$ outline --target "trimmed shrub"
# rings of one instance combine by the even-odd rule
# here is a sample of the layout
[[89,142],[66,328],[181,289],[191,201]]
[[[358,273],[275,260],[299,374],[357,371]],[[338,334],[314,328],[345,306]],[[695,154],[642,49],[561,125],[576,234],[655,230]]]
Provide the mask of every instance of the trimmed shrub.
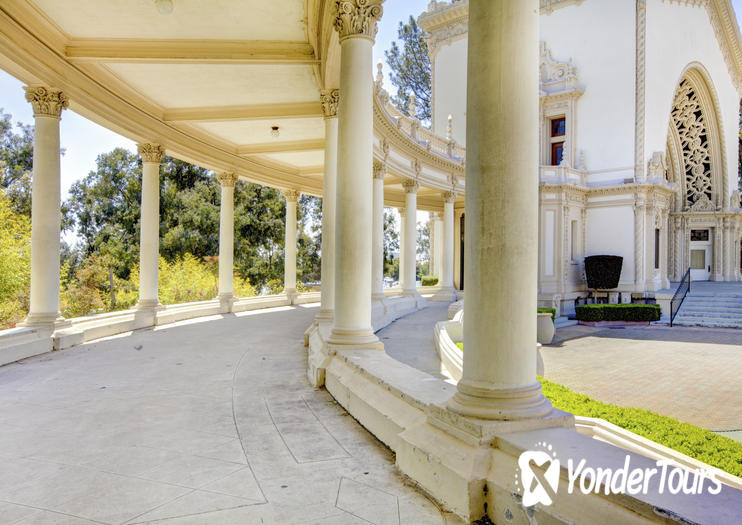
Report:
[[421,285],[424,286],[434,286],[438,284],[439,280],[440,279],[436,276],[427,276],[427,275],[421,277]]
[[623,257],[619,256],[607,255],[596,255],[594,256],[589,256],[585,258],[585,271],[588,288],[605,290],[618,288],[621,273]]
[[590,304],[575,306],[576,317],[578,321],[592,322],[609,321],[644,322],[657,321],[660,319],[661,311],[660,306],[655,304]]
[[552,318],[552,321],[555,322],[556,314],[556,310],[555,308],[545,307],[541,307],[537,308],[537,313],[550,313]]

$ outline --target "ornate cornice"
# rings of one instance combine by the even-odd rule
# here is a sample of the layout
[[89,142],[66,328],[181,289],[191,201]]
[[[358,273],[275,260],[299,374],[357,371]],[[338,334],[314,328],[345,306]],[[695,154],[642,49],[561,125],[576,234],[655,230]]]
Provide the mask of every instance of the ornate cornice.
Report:
[[330,90],[322,90],[320,94],[320,100],[322,107],[322,111],[325,119],[336,118],[339,100],[339,89],[332,89]]
[[239,177],[233,172],[222,172],[217,175],[217,178],[220,183],[222,187],[234,187]]
[[25,86],[25,99],[33,106],[34,117],[52,117],[61,118],[61,111],[69,106],[69,99],[60,89],[42,86]]
[[139,154],[142,158],[143,162],[147,162],[160,163],[165,154],[165,152],[161,145],[157,144],[149,143],[137,144],[137,150]]
[[406,193],[416,193],[418,190],[420,185],[418,181],[413,179],[405,179],[401,183]]
[[381,18],[383,13],[382,0],[336,0],[336,8],[335,29],[338,31],[340,40],[351,37],[363,37],[374,41],[377,31],[377,23]]
[[298,190],[294,189],[290,189],[286,190],[282,190],[284,191],[282,192],[284,196],[286,201],[289,202],[293,203],[297,202],[298,198],[301,194],[302,193]]
[[730,0],[704,0],[709,17],[720,47],[730,75],[738,93],[742,93],[742,40],[738,23],[732,6]]

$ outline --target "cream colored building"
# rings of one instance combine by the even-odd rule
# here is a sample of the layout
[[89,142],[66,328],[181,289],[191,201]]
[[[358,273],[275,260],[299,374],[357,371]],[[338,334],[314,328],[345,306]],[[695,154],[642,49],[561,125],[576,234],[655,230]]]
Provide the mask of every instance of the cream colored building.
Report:
[[[670,288],[670,281],[679,281],[690,266],[693,280],[740,281],[740,238],[742,230],[738,184],[738,119],[742,69],[742,46],[735,17],[728,2],[714,0],[685,2],[656,0],[634,2],[606,0],[541,1],[540,30],[540,172],[539,300],[571,311],[574,297],[586,295],[583,256],[600,254],[621,255],[624,259],[619,289],[625,292],[652,292]],[[466,142],[466,62],[469,0],[433,1],[418,19],[426,33],[432,67],[432,128],[437,135],[445,135],[448,128],[458,144]],[[460,250],[457,252],[456,284],[461,284]],[[465,209],[456,207],[457,229]]]

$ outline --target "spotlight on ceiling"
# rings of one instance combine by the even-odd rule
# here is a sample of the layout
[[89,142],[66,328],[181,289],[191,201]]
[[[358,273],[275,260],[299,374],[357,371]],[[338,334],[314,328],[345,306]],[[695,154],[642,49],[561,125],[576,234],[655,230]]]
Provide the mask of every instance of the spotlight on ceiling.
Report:
[[154,0],[155,5],[160,14],[168,14],[172,13],[173,9],[173,0]]
[[279,126],[274,126],[271,126],[271,133],[272,137],[276,138],[279,137],[280,132],[279,130]]

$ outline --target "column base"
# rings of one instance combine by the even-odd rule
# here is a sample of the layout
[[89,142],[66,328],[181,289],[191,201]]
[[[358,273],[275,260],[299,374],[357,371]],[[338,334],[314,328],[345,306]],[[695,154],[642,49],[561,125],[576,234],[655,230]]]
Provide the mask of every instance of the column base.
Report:
[[350,330],[333,327],[326,343],[334,350],[361,349],[376,349],[383,350],[384,346],[380,341],[371,328],[363,330]]
[[407,296],[411,297],[415,300],[415,304],[416,308],[420,308],[425,305],[426,301],[420,294],[417,289],[411,290],[407,289],[403,289],[402,294],[403,296]]
[[220,303],[220,310],[224,313],[231,313],[233,305],[236,300],[233,293],[220,293],[216,298]]
[[428,300],[436,302],[454,302],[457,300],[457,296],[455,290],[452,286],[445,286],[447,287],[442,287]]
[[63,317],[60,312],[56,312],[50,313],[29,313],[25,319],[16,325],[19,327],[47,327],[55,329],[63,328],[72,325],[71,321]]
[[458,390],[448,402],[448,409],[463,416],[484,420],[505,421],[513,421],[540,418],[550,413],[553,409],[552,404],[541,394],[541,385],[537,382],[529,386],[503,389],[493,389],[480,387],[466,380],[462,379],[458,384]]
[[332,323],[333,317],[333,310],[320,310],[308,328],[304,331],[304,343],[305,347],[309,347],[310,336],[311,338],[312,333],[316,331],[321,323],[328,324]]
[[162,310],[166,307],[157,300],[145,299],[147,300],[139,300],[135,307],[136,310],[152,310],[157,311]]
[[295,288],[290,288],[292,289],[286,289],[284,292],[287,297],[289,301],[289,304],[294,305],[296,304],[296,298],[297,298],[299,294]]
[[388,313],[388,305],[386,300],[386,296],[382,293],[372,293],[371,299],[373,304],[375,302],[380,305],[384,314]]

